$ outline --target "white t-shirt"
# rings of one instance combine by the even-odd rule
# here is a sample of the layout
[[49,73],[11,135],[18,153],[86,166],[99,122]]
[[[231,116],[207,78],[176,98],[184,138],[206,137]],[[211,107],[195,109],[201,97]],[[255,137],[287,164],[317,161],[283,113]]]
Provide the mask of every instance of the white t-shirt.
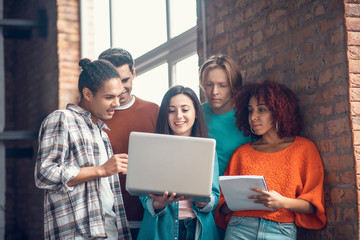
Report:
[[[118,239],[118,234],[116,226],[116,215],[113,210],[114,202],[114,196],[110,186],[109,179],[112,176],[100,178],[100,197],[105,213],[105,230],[109,240],[114,239]],[[101,158],[100,157],[99,165],[104,164],[109,158],[106,150],[105,145],[102,139],[99,128],[94,123],[94,129],[96,140],[98,144]]]

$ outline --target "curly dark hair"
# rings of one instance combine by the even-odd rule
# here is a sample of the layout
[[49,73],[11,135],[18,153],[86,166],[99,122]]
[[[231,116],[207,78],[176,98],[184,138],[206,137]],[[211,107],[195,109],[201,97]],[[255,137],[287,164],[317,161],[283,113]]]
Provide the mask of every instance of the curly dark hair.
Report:
[[292,137],[297,135],[301,132],[303,123],[296,94],[284,85],[271,81],[265,81],[262,83],[246,83],[236,94],[234,100],[235,108],[234,106],[236,120],[236,124],[240,131],[243,131],[245,136],[253,135],[253,137],[257,136],[250,131],[248,104],[251,97],[255,96],[258,101],[263,101],[267,106],[273,115],[273,124],[277,123],[278,127],[278,135],[280,138],[287,137]]

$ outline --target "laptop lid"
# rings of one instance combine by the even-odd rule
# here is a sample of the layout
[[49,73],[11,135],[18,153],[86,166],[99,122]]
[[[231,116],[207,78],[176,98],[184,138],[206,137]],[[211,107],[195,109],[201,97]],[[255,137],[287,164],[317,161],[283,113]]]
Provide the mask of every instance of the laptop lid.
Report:
[[129,140],[128,162],[128,166],[126,178],[126,189],[130,194],[139,196],[151,193],[161,195],[166,191],[170,193],[176,192],[178,196],[190,197],[193,201],[202,201],[206,202],[210,201],[214,165],[215,151],[215,141],[214,139],[150,133],[131,132]]

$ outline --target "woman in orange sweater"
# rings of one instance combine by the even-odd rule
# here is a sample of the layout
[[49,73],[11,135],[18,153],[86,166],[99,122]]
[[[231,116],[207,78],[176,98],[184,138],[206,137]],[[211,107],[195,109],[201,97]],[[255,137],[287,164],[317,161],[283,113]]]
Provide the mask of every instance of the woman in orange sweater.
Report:
[[298,100],[295,94],[285,86],[271,81],[266,81],[262,84],[256,83],[245,84],[235,98],[235,109],[236,123],[240,131],[244,131],[245,136],[251,135],[260,137],[257,141],[243,145],[235,151],[225,171],[225,175],[261,175],[265,177],[269,191],[253,188],[254,194],[247,197],[257,203],[276,210],[277,211],[262,211],[258,210],[244,211],[230,211],[223,195],[221,195],[216,211],[215,217],[217,225],[226,229],[225,239],[296,239],[296,226],[312,229],[321,229],[326,223],[324,204],[324,195],[323,186],[324,172],[321,158],[315,145],[309,140],[298,135],[302,127],[302,122],[299,110]]

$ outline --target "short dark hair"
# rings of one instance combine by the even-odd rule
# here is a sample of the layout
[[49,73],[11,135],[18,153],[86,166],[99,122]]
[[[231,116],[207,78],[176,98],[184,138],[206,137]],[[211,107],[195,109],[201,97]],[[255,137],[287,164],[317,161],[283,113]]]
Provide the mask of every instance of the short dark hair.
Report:
[[101,53],[98,58],[106,60],[113,64],[116,68],[124,65],[127,64],[129,65],[129,70],[130,68],[131,73],[135,73],[134,72],[135,63],[131,54],[127,51],[121,48],[109,48]]
[[190,88],[178,85],[169,89],[165,94],[162,100],[157,120],[156,127],[156,133],[167,134],[173,134],[168,121],[169,107],[171,98],[179,94],[183,94],[189,97],[192,101],[195,109],[196,117],[194,124],[192,128],[191,136],[196,137],[208,137],[206,125],[204,116],[201,105],[195,92]]
[[79,66],[81,66],[82,70],[79,77],[78,87],[81,97],[82,95],[82,91],[85,87],[89,89],[95,95],[99,89],[103,86],[105,80],[109,80],[115,78],[120,78],[119,74],[114,66],[109,62],[105,60],[99,60],[91,61],[90,59],[84,58],[79,61]]
[[265,104],[273,114],[273,122],[278,125],[278,135],[280,138],[287,137],[292,137],[297,135],[301,132],[303,124],[298,102],[296,94],[284,85],[271,81],[265,81],[262,83],[250,83],[243,85],[242,89],[236,94],[234,101],[235,105],[234,109],[235,109],[236,124],[240,131],[243,131],[245,136],[250,136],[248,135],[257,136],[250,131],[248,104],[251,97],[255,96],[258,101],[264,101]]

